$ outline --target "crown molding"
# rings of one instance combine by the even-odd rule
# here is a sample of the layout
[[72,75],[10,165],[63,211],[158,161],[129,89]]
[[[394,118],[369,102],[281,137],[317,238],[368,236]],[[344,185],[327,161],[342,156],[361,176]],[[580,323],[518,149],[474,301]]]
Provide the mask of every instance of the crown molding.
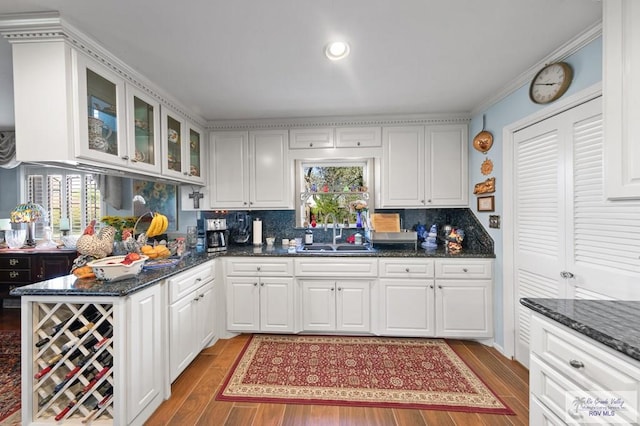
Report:
[[602,21],[600,20],[554,51],[536,63],[505,86],[493,96],[472,109],[471,116],[474,116],[485,111],[523,86],[529,83],[531,80],[542,67],[550,63],[561,61],[575,53],[602,35]]
[[63,41],[76,50],[98,62],[123,78],[129,83],[155,99],[163,105],[168,107],[179,113],[191,121],[202,127],[207,123],[205,119],[191,112],[161,89],[113,55],[90,37],[66,22],[57,12],[9,14],[0,15],[0,34],[11,43],[30,43],[46,41]]
[[283,119],[245,120],[231,120],[209,121],[206,130],[234,130],[257,129],[280,129],[326,127],[351,127],[384,126],[449,124],[469,124],[470,116],[466,114],[409,114],[411,115],[348,116],[293,118]]

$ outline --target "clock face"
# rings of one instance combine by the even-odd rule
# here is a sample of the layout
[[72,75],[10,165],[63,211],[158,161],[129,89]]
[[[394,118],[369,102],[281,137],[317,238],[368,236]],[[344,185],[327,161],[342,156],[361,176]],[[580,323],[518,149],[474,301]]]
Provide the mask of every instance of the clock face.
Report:
[[529,94],[532,101],[541,104],[549,103],[561,97],[567,91],[572,79],[572,70],[570,66],[563,62],[559,62],[548,65],[538,72],[531,83]]

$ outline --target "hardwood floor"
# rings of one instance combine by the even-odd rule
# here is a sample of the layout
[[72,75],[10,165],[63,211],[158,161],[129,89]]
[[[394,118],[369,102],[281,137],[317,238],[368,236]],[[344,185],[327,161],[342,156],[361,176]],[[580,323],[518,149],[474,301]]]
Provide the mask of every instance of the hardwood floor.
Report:
[[152,426],[158,425],[249,426],[350,425],[418,426],[423,425],[443,426],[452,425],[464,426],[489,425],[528,425],[529,388],[528,383],[528,370],[518,363],[507,359],[493,349],[474,342],[451,340],[447,341],[479,376],[517,415],[510,416],[424,410],[326,406],[312,405],[237,403],[215,401],[214,395],[248,339],[249,335],[242,335],[231,339],[218,341],[215,345],[203,351],[172,385],[172,397],[163,403],[145,425]]
[[[528,425],[529,388],[528,383],[528,370],[518,363],[507,359],[493,349],[474,342],[451,340],[447,341],[489,387],[515,412],[516,416],[507,416],[441,411],[305,405],[264,404],[221,402],[214,400],[214,395],[248,339],[249,335],[242,335],[232,339],[220,340],[213,346],[204,350],[173,384],[171,398],[162,404],[145,425],[152,426],[160,425],[243,426],[327,426],[334,425],[355,426],[359,425],[408,426],[427,425],[431,426]],[[0,309],[0,329],[20,329],[20,309]],[[15,414],[5,424],[19,424],[19,413]]]

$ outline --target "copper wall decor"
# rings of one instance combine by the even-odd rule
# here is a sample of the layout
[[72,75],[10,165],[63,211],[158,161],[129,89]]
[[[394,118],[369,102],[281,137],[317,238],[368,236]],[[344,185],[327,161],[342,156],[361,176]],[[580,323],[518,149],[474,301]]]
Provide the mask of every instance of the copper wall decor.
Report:
[[473,145],[475,149],[485,154],[490,150],[493,144],[493,136],[490,132],[485,130],[485,115],[483,115],[483,126],[482,131],[475,136],[473,140]]
[[486,158],[483,162],[481,166],[481,171],[482,175],[488,175],[492,173],[493,169],[493,161],[488,158]]
[[474,194],[480,194],[491,193],[495,192],[495,177],[494,177],[486,179],[484,182],[482,182],[475,184],[474,189]]

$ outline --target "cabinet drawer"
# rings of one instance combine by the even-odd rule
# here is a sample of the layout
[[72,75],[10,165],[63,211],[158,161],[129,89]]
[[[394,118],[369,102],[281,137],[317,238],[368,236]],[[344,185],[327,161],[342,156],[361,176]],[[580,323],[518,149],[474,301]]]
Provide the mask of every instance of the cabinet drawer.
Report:
[[316,128],[312,129],[290,129],[290,138],[289,145],[291,149],[299,149],[310,148],[314,149],[319,148],[332,148],[334,145],[334,128]]
[[379,260],[379,273],[380,277],[413,278],[430,278],[434,277],[434,261],[432,260],[417,259],[413,260],[403,258],[401,259],[383,259]]
[[[532,400],[536,400],[549,414],[544,418],[561,419],[563,423],[551,423],[556,424],[582,425],[587,424],[599,424],[606,425],[610,424],[607,416],[599,415],[589,416],[589,410],[574,406],[575,398],[593,398],[602,397],[601,389],[588,385],[584,387],[578,385],[534,355],[531,359],[530,368],[530,389]],[[635,424],[637,414],[635,412],[636,401],[627,397],[632,394],[626,393],[621,394],[618,390],[612,389],[612,393],[606,392],[607,398],[611,397],[614,393],[623,398],[625,405],[625,410],[616,411],[615,416],[620,424]],[[534,410],[531,414],[531,421],[534,415],[540,415],[539,410]],[[531,425],[545,424],[532,422]],[[620,421],[623,417],[628,421]]]
[[620,355],[600,347],[598,343],[586,337],[579,336],[566,329],[557,326],[534,314],[531,321],[531,352],[536,355],[544,362],[573,381],[588,389],[606,389],[616,391],[640,392],[640,369],[635,361],[629,359],[625,359]]
[[225,259],[226,268],[225,273],[230,276],[293,276],[293,259],[280,259],[234,258],[232,259]]
[[444,260],[435,260],[435,274],[436,278],[453,278],[457,279],[462,278],[492,278],[492,260],[477,260],[471,259],[457,260],[448,259]]
[[32,256],[8,256],[0,256],[0,270],[3,269],[15,270],[18,269],[30,269],[32,265]]
[[357,128],[336,128],[336,147],[379,147],[382,145],[381,134],[381,127],[359,127]]
[[0,270],[0,282],[11,283],[17,283],[26,284],[31,283],[31,271],[22,269],[21,270],[15,269],[10,270]]
[[213,260],[202,265],[197,266],[189,270],[174,276],[167,280],[169,288],[169,302],[170,304],[174,303],[191,292],[194,289],[215,278],[215,263]]
[[377,277],[378,273],[378,264],[376,259],[356,259],[334,258],[312,259],[307,258],[303,259],[295,259],[294,263],[296,276],[311,277]]

